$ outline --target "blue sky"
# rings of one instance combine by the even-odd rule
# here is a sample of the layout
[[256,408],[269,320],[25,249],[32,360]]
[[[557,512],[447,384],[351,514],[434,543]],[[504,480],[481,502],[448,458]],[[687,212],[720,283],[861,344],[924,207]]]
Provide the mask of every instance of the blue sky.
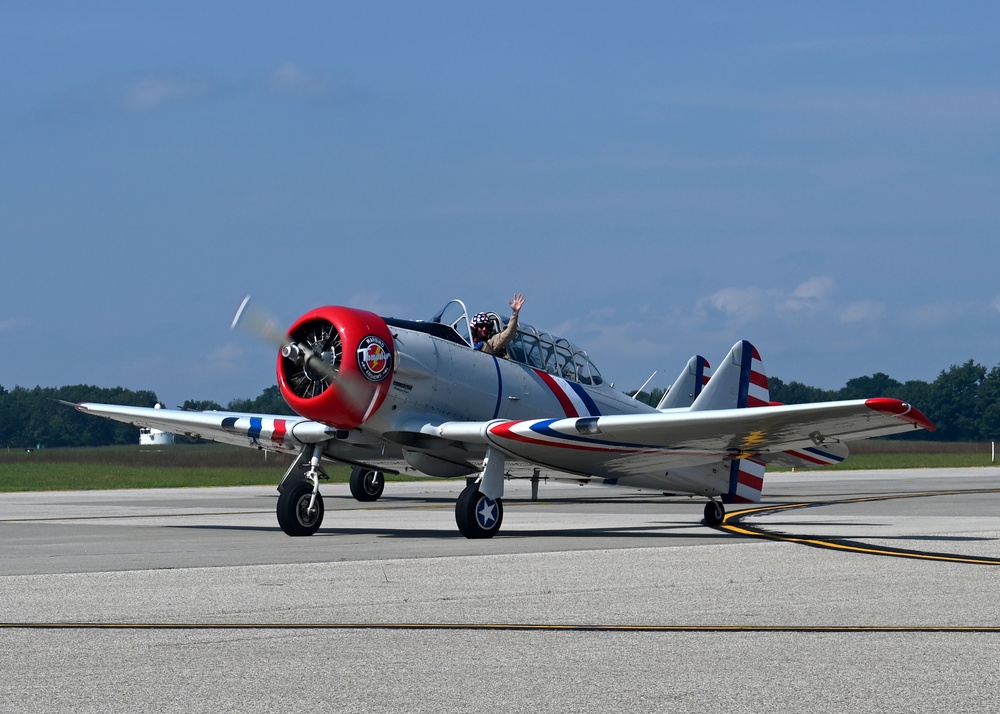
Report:
[[832,390],[868,373],[930,382],[944,369],[971,359],[990,367],[1000,363],[1000,52],[995,36],[1000,10],[995,3],[412,2],[162,3],[13,1],[0,4],[0,386],[85,384],[154,390],[169,406],[191,399],[254,397],[275,381],[273,351],[228,327],[233,312],[246,292],[286,322],[320,304],[347,304],[398,317],[426,318],[454,296],[476,309],[503,309],[515,290],[527,295],[522,320],[576,341],[619,388],[636,388],[656,369],[665,387],[694,352],[716,363],[739,338],[756,343],[769,374]]

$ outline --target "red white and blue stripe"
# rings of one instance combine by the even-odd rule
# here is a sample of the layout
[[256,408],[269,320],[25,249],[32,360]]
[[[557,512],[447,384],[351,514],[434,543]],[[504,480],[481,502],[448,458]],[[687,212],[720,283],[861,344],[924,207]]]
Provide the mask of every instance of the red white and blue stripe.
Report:
[[768,382],[759,353],[751,343],[743,341],[741,378],[738,408],[770,406]]
[[588,436],[589,426],[596,425],[597,417],[585,417],[572,420],[556,419],[548,419],[525,421],[512,421],[496,424],[488,428],[489,434],[499,439],[537,446],[554,446],[566,449],[609,453],[618,452],[649,452],[669,450],[661,446],[603,440]]
[[[221,426],[225,431],[246,436],[252,444],[280,451],[285,450],[285,440],[288,433],[288,420],[277,418],[267,418],[255,416],[247,417],[228,417],[224,419]],[[268,443],[262,445],[261,440]]]
[[566,417],[573,417],[600,416],[601,412],[593,399],[582,385],[560,378],[537,369],[533,369],[534,374],[552,393],[558,401]]
[[789,450],[784,453],[804,461],[809,465],[824,466],[837,464],[843,461],[846,457],[843,455],[819,448],[815,447],[808,448]]

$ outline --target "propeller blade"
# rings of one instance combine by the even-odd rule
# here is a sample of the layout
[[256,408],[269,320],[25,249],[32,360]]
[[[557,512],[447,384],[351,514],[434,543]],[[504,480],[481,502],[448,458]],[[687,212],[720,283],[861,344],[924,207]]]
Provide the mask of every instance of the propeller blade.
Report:
[[299,364],[304,365],[314,372],[322,375],[332,382],[337,382],[338,374],[319,354],[302,344],[296,343],[289,339],[285,330],[277,318],[255,303],[251,303],[251,297],[248,293],[241,302],[231,322],[231,329],[239,329],[261,339],[275,347],[286,357]]
[[256,304],[251,304],[251,295],[246,295],[240,304],[231,322],[231,329],[240,329],[271,344],[280,350],[290,343],[285,330],[282,329],[278,320]]

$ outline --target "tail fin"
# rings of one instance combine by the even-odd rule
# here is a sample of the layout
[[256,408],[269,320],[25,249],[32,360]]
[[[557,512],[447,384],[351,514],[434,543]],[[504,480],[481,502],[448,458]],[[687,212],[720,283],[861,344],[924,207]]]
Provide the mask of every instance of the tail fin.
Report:
[[663,396],[655,408],[659,410],[690,407],[709,380],[708,370],[710,366],[707,360],[699,354],[691,358],[676,379],[673,384]]
[[758,351],[750,342],[744,340],[735,344],[729,353],[691,406],[692,411],[768,406],[770,403],[767,378]]

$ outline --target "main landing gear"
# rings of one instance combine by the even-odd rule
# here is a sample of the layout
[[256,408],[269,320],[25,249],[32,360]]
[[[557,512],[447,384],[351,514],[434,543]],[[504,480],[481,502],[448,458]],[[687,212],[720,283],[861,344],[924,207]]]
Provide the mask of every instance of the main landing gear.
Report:
[[[280,493],[277,503],[276,513],[278,522],[283,532],[290,536],[311,536],[320,528],[324,514],[323,498],[319,492],[319,481],[323,478],[327,478],[320,465],[322,445],[318,444],[304,449],[288,470],[279,489]],[[309,468],[303,478],[289,478],[310,451]]]
[[479,491],[479,482],[474,482],[462,491],[456,503],[455,512],[457,525],[461,533],[467,538],[472,539],[491,538],[499,531],[503,518],[503,509],[502,498],[492,499]]
[[290,536],[311,536],[320,528],[324,514],[324,506],[321,494],[315,489],[313,484],[306,480],[301,480],[289,485],[281,491],[277,505],[277,517],[279,525],[284,533]]
[[470,539],[492,538],[499,530],[503,519],[503,508],[502,497],[504,489],[504,468],[505,458],[503,453],[489,448],[483,463],[482,477],[468,484],[461,493],[456,503],[455,512],[457,525],[462,535]]
[[711,499],[706,505],[704,511],[704,521],[706,525],[713,527],[717,527],[721,525],[725,517],[725,507],[721,502]]
[[377,501],[383,493],[385,481],[383,472],[363,467],[354,467],[351,472],[349,483],[352,496],[357,500],[363,502]]

